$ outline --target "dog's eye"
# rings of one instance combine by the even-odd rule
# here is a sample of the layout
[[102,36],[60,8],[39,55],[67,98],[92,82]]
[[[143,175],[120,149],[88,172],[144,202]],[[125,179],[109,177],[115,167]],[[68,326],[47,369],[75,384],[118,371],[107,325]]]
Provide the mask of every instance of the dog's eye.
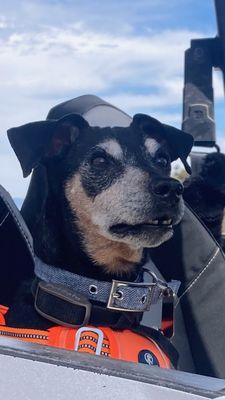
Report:
[[103,167],[107,164],[107,160],[105,156],[103,155],[93,155],[91,160],[91,164],[96,167]]
[[163,168],[167,168],[169,164],[169,160],[167,156],[161,156],[163,155],[159,156],[155,159],[156,164],[161,167]]

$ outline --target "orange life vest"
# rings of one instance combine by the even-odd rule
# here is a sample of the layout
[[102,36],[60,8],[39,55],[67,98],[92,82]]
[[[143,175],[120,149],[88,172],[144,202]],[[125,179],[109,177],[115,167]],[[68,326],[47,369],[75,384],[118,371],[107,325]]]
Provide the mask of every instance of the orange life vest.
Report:
[[41,330],[21,328],[15,328],[6,326],[5,317],[9,308],[0,305],[0,335],[10,338],[13,338],[24,341],[71,350],[109,357],[121,360],[135,362],[139,362],[151,365],[157,365],[163,368],[171,368],[171,363],[169,358],[153,339],[142,336],[127,329],[120,331],[112,329],[108,327],[97,327],[88,326],[77,328],[71,328],[60,326],[56,326],[52,327],[47,330]]

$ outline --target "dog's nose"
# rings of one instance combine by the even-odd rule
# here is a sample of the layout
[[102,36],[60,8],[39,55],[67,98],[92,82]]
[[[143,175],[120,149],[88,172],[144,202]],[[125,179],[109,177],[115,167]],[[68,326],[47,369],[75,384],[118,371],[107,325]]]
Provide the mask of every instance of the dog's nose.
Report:
[[169,179],[164,179],[159,181],[153,185],[153,190],[154,194],[163,199],[171,199],[176,200],[178,201],[183,192],[183,186],[178,180],[171,178],[167,178]]

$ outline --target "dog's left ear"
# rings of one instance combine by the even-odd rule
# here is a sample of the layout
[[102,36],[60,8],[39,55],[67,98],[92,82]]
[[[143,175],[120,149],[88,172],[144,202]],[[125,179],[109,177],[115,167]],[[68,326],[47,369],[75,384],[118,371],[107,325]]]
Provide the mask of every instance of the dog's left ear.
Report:
[[53,157],[59,155],[64,147],[69,145],[76,140],[81,130],[89,127],[88,123],[80,114],[69,114],[58,120],[47,120],[30,123],[14,128],[9,129],[7,132],[10,143],[14,150],[21,165],[23,172],[23,176],[27,177],[36,166],[47,157]]
[[187,158],[191,150],[194,141],[193,136],[183,131],[173,127],[169,125],[163,124],[156,119],[144,114],[136,114],[133,118],[133,125],[140,128],[147,133],[156,133],[160,135],[166,139],[169,145],[170,149],[171,157],[171,162],[179,158],[180,158],[187,172],[191,175],[191,168],[187,162]]

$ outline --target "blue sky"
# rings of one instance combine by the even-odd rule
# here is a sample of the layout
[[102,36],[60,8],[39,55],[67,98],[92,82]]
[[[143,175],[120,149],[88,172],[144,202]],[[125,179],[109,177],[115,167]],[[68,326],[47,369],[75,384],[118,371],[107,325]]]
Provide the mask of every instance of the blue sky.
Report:
[[[87,0],[4,1],[0,0],[0,84],[1,123],[0,138],[0,184],[4,185],[14,197],[24,197],[29,179],[23,180],[18,163],[7,141],[6,130],[11,127],[31,121],[45,119],[49,109],[60,102],[83,94],[92,93],[104,98],[132,115],[137,112],[144,112],[159,118],[164,122],[180,126],[181,122],[183,78],[183,63],[184,51],[189,45],[192,38],[216,36],[215,12],[212,0]],[[218,140],[225,151],[225,125],[224,121],[225,107],[223,96],[223,86],[220,74],[216,72],[214,81],[217,109],[216,115],[217,123]]]

